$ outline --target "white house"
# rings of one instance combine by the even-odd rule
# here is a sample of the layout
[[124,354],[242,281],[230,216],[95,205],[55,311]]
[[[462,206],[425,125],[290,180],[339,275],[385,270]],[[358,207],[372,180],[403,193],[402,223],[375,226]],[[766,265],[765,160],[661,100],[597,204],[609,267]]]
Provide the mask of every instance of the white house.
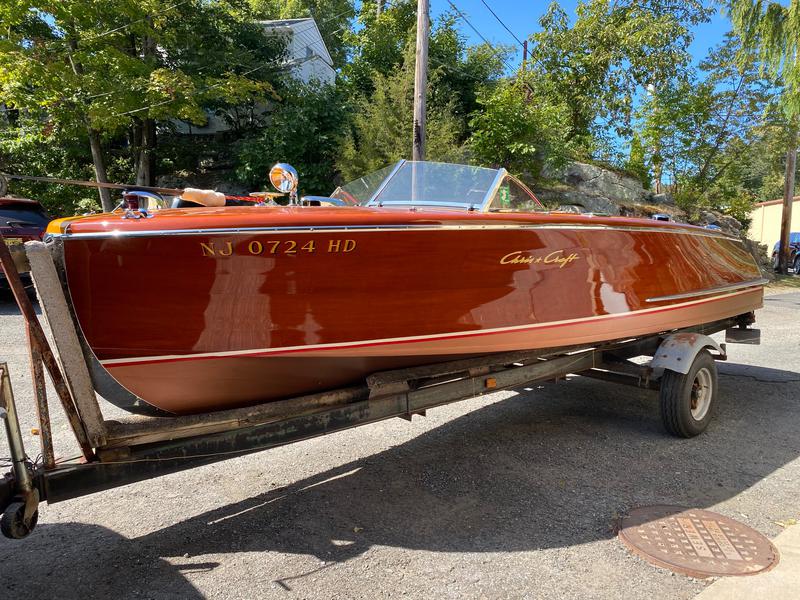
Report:
[[[286,50],[282,65],[291,76],[304,83],[318,82],[324,84],[333,84],[336,76],[331,57],[314,18],[299,18],[295,19],[269,20],[257,22],[264,28],[265,35],[285,38]],[[207,125],[197,126],[181,120],[173,121],[177,132],[187,134],[212,134],[227,131],[231,128],[223,117],[209,113]],[[268,107],[263,107],[261,113],[266,112]]]
[[314,19],[310,18],[299,18],[297,19],[271,20],[258,22],[264,27],[265,34],[271,36],[284,36],[287,41],[285,64],[294,77],[303,82],[308,83],[314,80],[324,83],[333,84],[336,75],[331,56]]

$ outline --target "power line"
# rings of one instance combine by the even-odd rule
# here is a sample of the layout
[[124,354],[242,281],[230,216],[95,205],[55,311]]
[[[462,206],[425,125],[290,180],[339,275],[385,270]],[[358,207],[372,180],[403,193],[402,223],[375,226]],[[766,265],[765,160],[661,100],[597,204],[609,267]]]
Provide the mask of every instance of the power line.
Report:
[[447,0],[449,5],[453,8],[461,19],[472,29],[474,33],[480,37],[483,41],[495,54],[500,61],[511,71],[515,71],[509,64],[502,53],[475,27],[465,15],[451,0]]
[[494,11],[485,0],[481,0],[482,3],[496,19],[517,42],[519,45],[524,47],[524,42],[521,41],[513,32]]
[[[499,59],[511,72],[515,70],[510,66],[501,52],[495,48],[481,32],[475,27],[458,7],[450,0],[447,1],[463,21],[474,31],[495,54]],[[532,96],[535,92],[526,81],[522,80],[521,83]]]

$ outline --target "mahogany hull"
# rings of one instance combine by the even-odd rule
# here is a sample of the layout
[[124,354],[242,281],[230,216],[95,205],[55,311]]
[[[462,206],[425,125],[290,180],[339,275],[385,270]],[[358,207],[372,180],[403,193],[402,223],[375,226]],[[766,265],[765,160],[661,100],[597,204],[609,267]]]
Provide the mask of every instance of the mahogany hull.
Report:
[[[97,358],[119,383],[152,405],[177,414],[222,409],[333,388],[358,381],[371,372],[497,352],[594,343],[674,329],[743,314],[761,306],[763,292],[758,267],[739,241],[718,232],[631,219],[551,215],[505,215],[369,209],[227,209],[204,216],[187,212],[130,222],[73,221],[62,237],[68,289],[82,333]],[[232,210],[237,217],[235,230],[224,225]],[[122,231],[112,236],[110,226]]]

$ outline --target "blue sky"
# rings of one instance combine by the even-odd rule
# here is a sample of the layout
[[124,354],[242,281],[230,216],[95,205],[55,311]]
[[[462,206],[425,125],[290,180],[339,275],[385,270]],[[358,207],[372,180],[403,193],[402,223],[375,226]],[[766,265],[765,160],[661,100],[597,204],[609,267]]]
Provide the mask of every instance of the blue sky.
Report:
[[[489,5],[519,39],[523,40],[538,28],[538,20],[546,11],[550,0],[529,1],[511,0],[485,0]],[[517,44],[514,40],[483,4],[480,0],[453,0],[454,4],[463,12],[474,26],[493,44]],[[709,23],[695,27],[695,40],[689,49],[697,63],[707,55],[709,49],[722,41],[724,34],[731,28],[727,17],[717,13]],[[448,0],[430,0],[432,20],[450,8]],[[461,20],[460,27],[471,45],[481,43],[480,38]],[[577,0],[562,0],[561,5],[574,19]],[[521,48],[517,57],[517,64],[521,59]]]

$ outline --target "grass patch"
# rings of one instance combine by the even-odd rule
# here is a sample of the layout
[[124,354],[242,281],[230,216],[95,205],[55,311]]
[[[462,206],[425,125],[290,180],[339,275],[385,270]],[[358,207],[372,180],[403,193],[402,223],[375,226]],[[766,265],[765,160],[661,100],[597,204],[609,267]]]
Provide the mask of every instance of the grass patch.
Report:
[[782,275],[776,274],[776,280],[771,282],[766,286],[769,288],[789,288],[800,289],[800,276],[794,275]]

